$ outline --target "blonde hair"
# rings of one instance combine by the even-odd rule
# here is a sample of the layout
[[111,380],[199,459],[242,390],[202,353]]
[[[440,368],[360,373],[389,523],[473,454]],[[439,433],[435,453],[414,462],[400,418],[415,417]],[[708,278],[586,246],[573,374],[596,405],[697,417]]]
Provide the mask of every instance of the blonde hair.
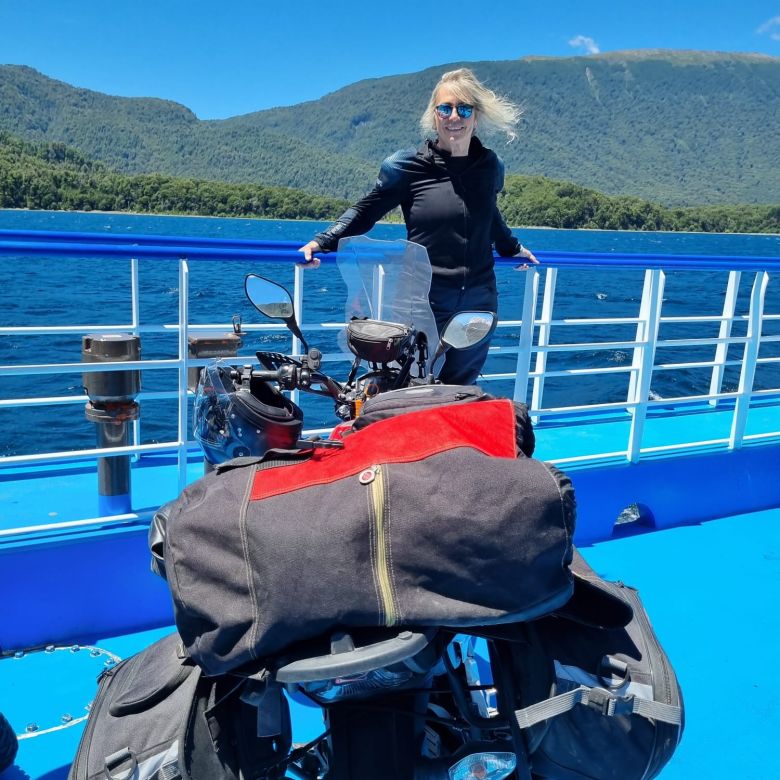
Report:
[[481,83],[469,68],[461,68],[443,74],[433,90],[428,105],[421,118],[420,125],[423,135],[427,136],[435,130],[435,107],[438,103],[437,95],[443,86],[447,86],[458,100],[474,106],[480,125],[506,134],[510,144],[516,137],[515,127],[522,113],[520,107],[505,98],[498,95]]

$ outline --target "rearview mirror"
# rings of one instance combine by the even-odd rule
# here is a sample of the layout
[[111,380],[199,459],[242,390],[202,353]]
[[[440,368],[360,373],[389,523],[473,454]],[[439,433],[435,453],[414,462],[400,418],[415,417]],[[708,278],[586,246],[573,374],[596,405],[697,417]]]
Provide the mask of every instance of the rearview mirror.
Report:
[[467,311],[457,313],[449,320],[441,336],[441,342],[447,347],[458,349],[466,349],[476,345],[493,333],[496,323],[496,318],[493,312]]
[[288,328],[302,343],[304,352],[308,352],[308,346],[301,332],[296,319],[292,299],[288,291],[282,286],[266,278],[253,274],[248,274],[245,278],[245,292],[249,300],[255,308],[267,317],[284,321]]
[[453,315],[447,323],[440,337],[439,343],[430,364],[430,376],[433,380],[435,363],[448,348],[465,349],[475,346],[491,335],[497,325],[497,318],[495,313],[487,311],[463,311]]
[[245,277],[245,291],[249,300],[261,313],[270,318],[286,320],[294,315],[294,310],[292,300],[287,290],[283,287],[272,281],[258,275],[250,274]]

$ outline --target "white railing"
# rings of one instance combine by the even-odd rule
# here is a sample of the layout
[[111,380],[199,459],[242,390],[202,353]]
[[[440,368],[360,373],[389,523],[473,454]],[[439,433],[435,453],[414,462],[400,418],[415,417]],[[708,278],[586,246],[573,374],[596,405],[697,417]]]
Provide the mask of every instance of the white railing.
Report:
[[[485,383],[513,382],[515,400],[530,401],[532,417],[542,426],[547,418],[569,417],[574,425],[607,412],[628,416],[630,424],[623,449],[560,458],[561,464],[618,458],[634,463],[647,455],[716,445],[728,449],[780,437],[780,426],[746,434],[746,424],[751,401],[780,394],[780,384],[757,389],[753,383],[759,365],[780,364],[780,357],[761,357],[760,347],[780,341],[780,335],[764,334],[766,324],[780,321],[780,313],[764,312],[771,270],[780,269],[780,258],[716,258],[683,256],[613,255],[606,256],[541,252],[542,266],[514,276],[524,287],[520,320],[506,319],[499,323],[499,334],[520,328],[516,345],[499,344],[491,350],[491,356],[516,355],[514,371],[485,373]],[[129,294],[132,308],[129,322],[96,326],[75,324],[48,327],[8,325],[0,328],[0,337],[123,332],[133,334],[176,333],[177,353],[167,358],[115,363],[15,363],[0,366],[0,378],[117,370],[176,371],[176,381],[165,391],[141,393],[139,400],[177,398],[177,435],[169,441],[143,445],[137,422],[130,446],[105,450],[92,448],[0,457],[0,466],[21,468],[46,463],[90,459],[127,453],[135,456],[173,450],[179,459],[179,488],[185,486],[188,449],[193,445],[188,434],[188,412],[192,395],[188,388],[188,368],[208,362],[188,357],[188,337],[200,331],[231,330],[231,324],[189,324],[190,263],[219,260],[292,262],[300,257],[293,245],[283,243],[134,236],[110,237],[102,235],[12,233],[0,230],[0,256],[24,256],[29,264],[36,257],[98,257],[105,261],[130,260]],[[638,315],[618,318],[554,318],[558,270],[569,267],[594,269],[645,268]],[[648,445],[643,441],[647,418],[657,406],[682,408],[695,404],[721,411],[732,406],[730,434],[727,438]],[[728,270],[721,315],[663,317],[663,307],[666,273],[678,270]],[[140,263],[175,257],[179,267],[178,314],[176,323],[142,322],[139,289]],[[619,374],[629,376],[626,398],[597,404],[581,398],[564,405],[545,406],[545,381],[559,377],[609,376]],[[708,369],[710,374],[708,391],[662,399],[650,398],[651,380],[656,373],[689,369]],[[550,355],[623,350],[631,354],[631,364],[549,370]],[[342,322],[308,322],[304,298],[304,270],[295,266],[293,297],[296,313],[304,331],[330,330],[344,326]],[[84,404],[88,398],[82,394],[55,396],[0,398],[0,408]],[[600,325],[636,328],[633,340],[579,341],[574,334],[577,329]],[[661,339],[658,334],[663,325],[719,324],[718,337]],[[712,347],[714,359],[674,363],[658,361],[659,351],[686,346]],[[753,276],[749,307],[746,314],[736,313],[741,278],[750,272]],[[738,389],[725,393],[722,383],[727,366],[739,366]],[[274,323],[244,326],[245,332],[284,330]],[[743,346],[741,360],[728,360],[728,348],[733,345]],[[343,354],[332,352],[323,356],[326,362],[348,359]],[[737,322],[746,328],[743,336],[732,335]],[[560,332],[567,333],[567,342],[556,342],[553,337]],[[293,354],[301,350],[297,339],[292,339]]]

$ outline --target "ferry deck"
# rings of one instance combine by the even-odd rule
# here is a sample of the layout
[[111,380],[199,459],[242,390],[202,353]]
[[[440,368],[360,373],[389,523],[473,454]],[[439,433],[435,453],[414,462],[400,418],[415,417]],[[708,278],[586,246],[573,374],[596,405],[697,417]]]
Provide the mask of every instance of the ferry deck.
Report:
[[[600,575],[638,587],[659,637],[678,674],[687,706],[683,740],[662,778],[743,778],[754,780],[777,777],[772,746],[780,726],[780,684],[775,673],[780,625],[777,602],[780,580],[780,387],[756,388],[756,368],[776,361],[760,348],[779,339],[771,334],[780,314],[764,309],[770,271],[778,269],[780,258],[606,258],[563,255],[543,258],[543,270],[532,269],[525,283],[522,319],[501,326],[521,329],[517,347],[506,350],[516,362],[511,378],[517,399],[529,400],[536,421],[537,457],[551,461],[571,474],[578,496],[577,545]],[[143,445],[136,429],[125,447],[38,453],[0,459],[0,709],[21,739],[16,763],[0,776],[4,780],[65,778],[76,749],[99,670],[173,630],[170,603],[165,584],[150,572],[145,533],[153,510],[203,473],[202,457],[187,436],[187,369],[205,362],[188,354],[188,335],[216,326],[189,326],[187,311],[187,258],[256,260],[265,251],[289,263],[292,247],[239,245],[229,242],[165,242],[154,236],[128,243],[79,236],[0,235],[0,255],[108,257],[131,264],[131,289],[137,289],[139,261],[168,256],[180,264],[179,318],[175,326],[179,349],[172,361],[178,384],[168,393],[179,407],[178,439]],[[562,346],[549,337],[552,327],[575,328],[577,323],[554,320],[555,272],[568,264],[586,268],[642,262],[645,273],[627,372],[629,392],[622,402],[549,408],[544,406],[545,357],[557,350],[594,349],[569,337]],[[706,367],[713,374],[708,393],[655,400],[648,393],[653,372],[670,368],[660,362],[664,274],[677,268],[726,268],[722,314],[698,318],[716,326],[717,335],[700,338],[715,354]],[[20,363],[0,367],[9,376],[141,368],[154,371],[155,360],[84,365]],[[132,494],[100,496],[97,460],[130,454]],[[295,705],[295,741],[301,742],[320,733],[319,710]],[[86,396],[78,392],[69,398],[1,398],[5,407],[84,405]],[[740,350],[738,388],[724,392],[721,377],[735,346]],[[147,326],[134,313],[130,322],[103,327],[106,332],[143,332]],[[301,273],[296,269],[294,300],[305,329]],[[741,313],[736,302],[740,280],[750,286],[748,309]],[[0,328],[7,336],[25,331],[24,325]],[[52,330],[77,333],[78,323]],[[486,389],[507,376],[486,377]]]

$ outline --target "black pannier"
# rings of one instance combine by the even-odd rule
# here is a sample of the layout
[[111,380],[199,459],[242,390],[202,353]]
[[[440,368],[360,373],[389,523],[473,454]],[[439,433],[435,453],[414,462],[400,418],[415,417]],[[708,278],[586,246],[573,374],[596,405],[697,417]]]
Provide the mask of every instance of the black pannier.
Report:
[[[496,400],[496,397],[487,393],[477,385],[450,385],[437,383],[412,386],[390,391],[383,392],[367,400],[363,406],[360,416],[353,423],[354,430],[360,430],[374,422],[412,411],[421,411],[443,405],[464,404],[479,401]],[[527,406],[519,402],[514,402],[515,416],[516,441],[518,452],[531,458],[535,449],[535,435]]]
[[683,734],[684,718],[682,694],[673,669],[654,632],[637,591],[621,583],[601,580],[575,549],[572,571],[575,577],[575,596],[565,608],[522,627],[523,640],[511,644],[512,673],[520,707],[515,714],[519,725],[526,733],[534,777],[558,780],[649,780],[656,777],[672,756]]
[[212,780],[272,780],[284,777],[285,759],[292,744],[288,703],[281,690],[253,680],[225,676],[209,679],[185,654],[179,636],[172,633],[101,674],[98,689],[68,780]]

